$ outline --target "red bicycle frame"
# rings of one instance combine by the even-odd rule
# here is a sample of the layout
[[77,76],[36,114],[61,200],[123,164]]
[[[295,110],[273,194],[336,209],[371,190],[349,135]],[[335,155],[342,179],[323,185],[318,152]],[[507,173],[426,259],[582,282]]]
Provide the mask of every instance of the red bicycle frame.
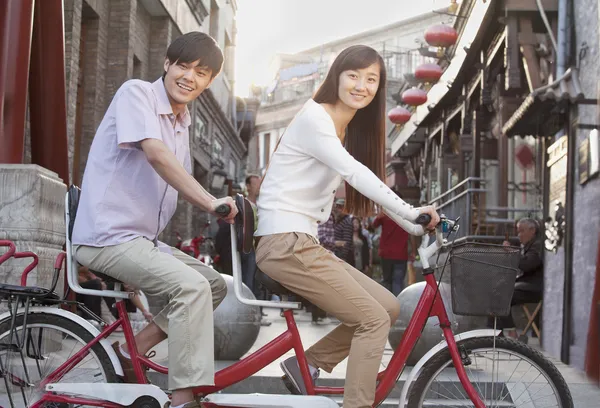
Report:
[[[460,381],[476,408],[486,408],[468,378],[451,329],[451,325],[433,273],[425,271],[426,287],[399,345],[394,354],[388,367],[378,374],[375,402],[375,407],[384,401],[399,377],[410,353],[417,342],[429,317],[434,316],[438,318]],[[215,373],[215,386],[200,386],[194,390],[197,395],[204,396],[217,392],[249,377],[276,360],[290,350],[295,350],[308,395],[327,394],[332,395],[344,393],[344,387],[329,387],[313,386],[304,350],[292,310],[286,310],[284,314],[287,325],[286,331],[255,352],[230,366]],[[118,301],[116,305],[119,315],[117,321],[104,328],[103,332],[53,372],[43,383],[42,387],[57,380],[83,359],[92,346],[109,335],[119,326],[123,327],[125,338],[130,350],[136,350],[134,336],[123,301]],[[137,379],[140,384],[146,383],[143,367],[147,367],[164,374],[168,374],[168,368],[158,364],[146,357],[134,352],[131,356]],[[57,402],[109,407],[119,407],[114,404],[47,393],[33,406],[40,406],[44,402]]]

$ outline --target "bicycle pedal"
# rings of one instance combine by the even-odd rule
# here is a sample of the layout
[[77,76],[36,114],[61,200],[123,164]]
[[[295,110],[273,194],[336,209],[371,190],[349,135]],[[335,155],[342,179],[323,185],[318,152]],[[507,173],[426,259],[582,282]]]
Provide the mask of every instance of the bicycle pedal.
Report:
[[287,376],[287,375],[284,374],[281,378],[284,384],[288,390],[292,395],[302,395],[297,389],[296,387]]

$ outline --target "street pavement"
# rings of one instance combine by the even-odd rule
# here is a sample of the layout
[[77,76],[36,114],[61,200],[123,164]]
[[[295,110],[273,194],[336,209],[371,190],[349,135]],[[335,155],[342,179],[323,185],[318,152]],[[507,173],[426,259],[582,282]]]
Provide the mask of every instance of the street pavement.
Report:
[[[600,407],[600,388],[588,380],[582,371],[564,364],[559,360],[546,355],[557,367],[567,382],[571,391],[575,408],[587,408]],[[259,371],[252,377],[223,391],[229,393],[288,393],[280,378],[282,374],[279,362],[294,354],[290,351],[276,361]],[[311,324],[311,315],[303,311],[297,311],[296,318],[303,344],[307,348],[329,332],[338,322],[334,320],[327,318],[323,324],[317,325]],[[248,353],[252,353],[286,330],[285,318],[281,317],[279,309],[264,309],[268,315],[265,319],[273,323],[269,326],[262,326],[256,341]],[[336,367],[331,374],[322,371],[318,384],[333,386],[342,386],[345,375],[346,365],[346,359]],[[402,374],[397,385],[383,405],[385,407],[397,407],[401,388],[411,368],[407,367]],[[152,359],[158,362],[166,363],[167,357],[167,345],[164,341],[155,348],[157,355]],[[388,342],[385,350],[381,365],[381,370],[385,369],[393,354],[393,350]],[[150,373],[151,379],[156,385],[166,386],[167,378],[157,373]],[[216,361],[217,370],[231,365],[235,361]],[[536,339],[530,339],[530,345],[539,350],[539,344]]]

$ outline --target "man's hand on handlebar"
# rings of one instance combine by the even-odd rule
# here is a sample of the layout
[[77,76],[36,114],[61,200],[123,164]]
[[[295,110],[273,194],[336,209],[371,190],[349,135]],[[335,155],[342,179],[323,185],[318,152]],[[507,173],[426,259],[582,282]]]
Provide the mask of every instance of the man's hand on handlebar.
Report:
[[[225,221],[231,224],[234,224],[234,219],[238,212],[237,205],[236,207],[235,202],[232,197],[225,197],[213,200],[211,203],[211,208],[209,212],[213,215],[221,218]],[[221,211],[217,212],[217,208],[224,205],[230,207],[228,212],[225,216]]]

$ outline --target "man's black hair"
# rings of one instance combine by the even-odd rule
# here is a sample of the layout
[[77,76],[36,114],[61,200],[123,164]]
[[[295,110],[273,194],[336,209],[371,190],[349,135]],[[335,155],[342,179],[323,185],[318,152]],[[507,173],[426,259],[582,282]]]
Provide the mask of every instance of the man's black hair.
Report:
[[[219,74],[222,68],[224,59],[223,53],[214,39],[207,34],[195,31],[184,34],[178,37],[169,45],[166,55],[171,64],[179,62],[182,63],[191,63],[199,60],[199,66],[206,67],[212,71],[211,76],[213,78]],[[166,73],[163,73],[163,80]]]

